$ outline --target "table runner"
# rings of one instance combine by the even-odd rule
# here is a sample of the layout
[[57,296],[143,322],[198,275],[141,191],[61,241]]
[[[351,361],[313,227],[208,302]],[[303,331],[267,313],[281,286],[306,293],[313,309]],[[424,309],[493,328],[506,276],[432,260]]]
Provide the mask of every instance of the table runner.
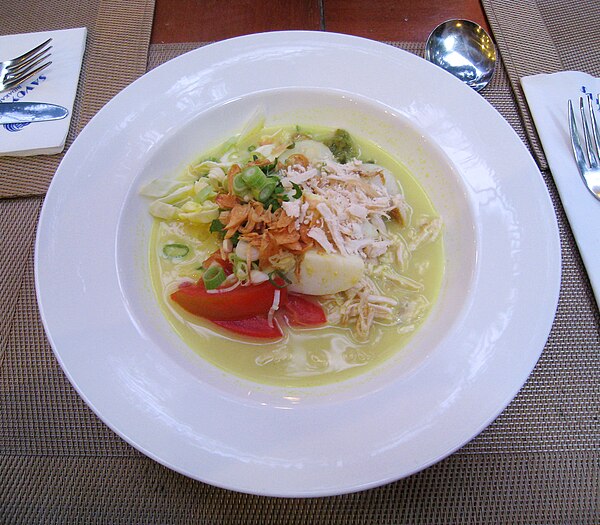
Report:
[[[336,497],[293,500],[260,497],[235,493],[190,480],[165,468],[131,448],[98,420],[73,390],[58,365],[47,342],[38,316],[33,279],[32,239],[42,198],[0,200],[0,218],[4,235],[0,244],[0,264],[8,279],[0,287],[1,298],[14,282],[8,317],[2,316],[0,349],[0,523],[162,523],[185,522],[218,523],[421,523],[596,523],[598,519],[600,373],[599,316],[575,245],[548,173],[543,173],[558,214],[563,260],[562,288],[556,318],[542,357],[525,386],[501,416],[479,436],[449,458],[412,477],[370,491]],[[502,66],[484,94],[525,139],[526,135]],[[151,46],[149,68],[199,45],[193,44]],[[422,44],[393,44],[421,55]],[[18,269],[22,275],[18,280],[11,277]],[[14,217],[22,217],[15,227]]]
[[123,1],[119,0],[88,0],[81,2],[74,0],[55,2],[47,0],[26,0],[21,2],[5,2],[0,9],[0,34],[10,34],[79,27],[88,27],[87,43],[70,127],[64,153],[56,155],[14,158],[0,156],[0,198],[44,195],[51,180],[64,154],[79,132],[98,110],[116,94],[145,72],[154,6],[154,0]]

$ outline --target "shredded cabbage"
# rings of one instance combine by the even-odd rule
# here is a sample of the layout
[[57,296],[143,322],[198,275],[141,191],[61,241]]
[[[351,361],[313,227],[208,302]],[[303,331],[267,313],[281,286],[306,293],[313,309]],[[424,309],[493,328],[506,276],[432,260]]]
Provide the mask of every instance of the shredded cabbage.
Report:
[[218,218],[219,214],[219,207],[214,201],[207,200],[202,203],[191,201],[186,202],[181,208],[178,214],[179,219],[193,223],[202,224],[207,224]]

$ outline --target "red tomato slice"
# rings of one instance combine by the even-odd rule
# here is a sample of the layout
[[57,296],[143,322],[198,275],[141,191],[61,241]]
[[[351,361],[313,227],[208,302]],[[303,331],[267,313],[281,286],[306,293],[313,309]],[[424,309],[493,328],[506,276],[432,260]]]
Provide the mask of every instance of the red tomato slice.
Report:
[[294,294],[289,294],[286,302],[282,310],[289,326],[318,326],[326,324],[327,320],[322,307],[317,303],[308,299],[303,296]]
[[267,316],[263,315],[246,319],[221,321],[211,321],[215,324],[228,330],[245,336],[263,339],[279,339],[284,335],[275,320],[272,327],[268,322]]
[[279,307],[285,305],[287,300],[287,288],[279,289],[268,281],[257,285],[239,286],[231,291],[220,293],[208,293],[201,279],[197,284],[181,287],[175,292],[171,294],[171,299],[185,310],[194,315],[213,321],[222,321],[248,319],[258,315],[267,315],[273,304],[275,292],[279,290]]

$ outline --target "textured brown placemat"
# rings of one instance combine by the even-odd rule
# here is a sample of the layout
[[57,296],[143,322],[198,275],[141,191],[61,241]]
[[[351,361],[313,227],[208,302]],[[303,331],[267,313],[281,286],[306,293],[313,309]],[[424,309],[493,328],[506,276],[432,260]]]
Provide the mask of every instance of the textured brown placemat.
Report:
[[600,19],[600,1],[593,0],[481,0],[488,19],[496,42],[502,56],[531,145],[541,169],[547,169],[548,166],[520,84],[520,77],[543,73],[553,73],[564,70],[574,70],[586,72],[595,76],[600,76],[600,39],[598,31]]
[[498,525],[536,524],[545,525],[597,525],[598,500],[594,493],[598,480],[586,455],[573,452],[559,454],[489,454],[466,458],[455,455],[415,476],[383,487],[364,492],[328,498],[296,499],[277,499],[234,493],[193,481],[144,458],[53,457],[46,456],[8,457],[2,466],[12,474],[0,488],[0,502],[4,494],[19,492],[20,500],[7,500],[4,515],[8,523],[45,524],[167,524],[322,525],[421,525],[461,524]]
[[[19,215],[34,223],[42,200],[37,198],[0,202],[0,225],[8,234],[4,244],[10,246],[21,241],[22,259],[0,258],[1,270],[9,273],[20,265],[25,267],[10,308],[11,313],[0,357],[0,523],[254,523],[258,524],[469,523],[499,523],[590,524],[600,522],[598,486],[600,482],[600,319],[578,252],[552,185],[548,185],[558,214],[563,260],[561,293],[555,322],[540,361],[520,393],[495,422],[470,443],[444,461],[412,477],[371,491],[331,498],[296,500],[255,497],[218,489],[180,476],[140,454],[110,431],[82,402],[63,374],[47,342],[38,315],[34,289],[32,247],[26,239],[32,227],[11,221]],[[506,75],[501,71],[484,93],[524,138]],[[150,46],[149,68],[199,45],[192,44]],[[414,44],[394,44],[420,54],[423,46]],[[546,182],[552,178],[544,172]]]
[[122,89],[145,72],[154,7],[154,0],[88,0],[81,2],[74,0],[27,0],[22,2],[4,2],[0,10],[0,34],[10,34],[79,27],[88,27],[87,44],[70,127],[64,152],[60,154],[17,158],[11,157],[0,157],[0,198],[40,195],[44,194],[64,154],[79,132],[101,107]]

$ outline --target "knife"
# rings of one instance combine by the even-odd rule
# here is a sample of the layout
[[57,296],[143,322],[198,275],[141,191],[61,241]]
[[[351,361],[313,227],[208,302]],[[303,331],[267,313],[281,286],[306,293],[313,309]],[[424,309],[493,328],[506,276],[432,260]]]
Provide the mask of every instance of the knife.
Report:
[[0,103],[0,124],[20,123],[59,120],[64,118],[70,113],[66,108],[58,105],[38,102],[7,102],[5,103]]

